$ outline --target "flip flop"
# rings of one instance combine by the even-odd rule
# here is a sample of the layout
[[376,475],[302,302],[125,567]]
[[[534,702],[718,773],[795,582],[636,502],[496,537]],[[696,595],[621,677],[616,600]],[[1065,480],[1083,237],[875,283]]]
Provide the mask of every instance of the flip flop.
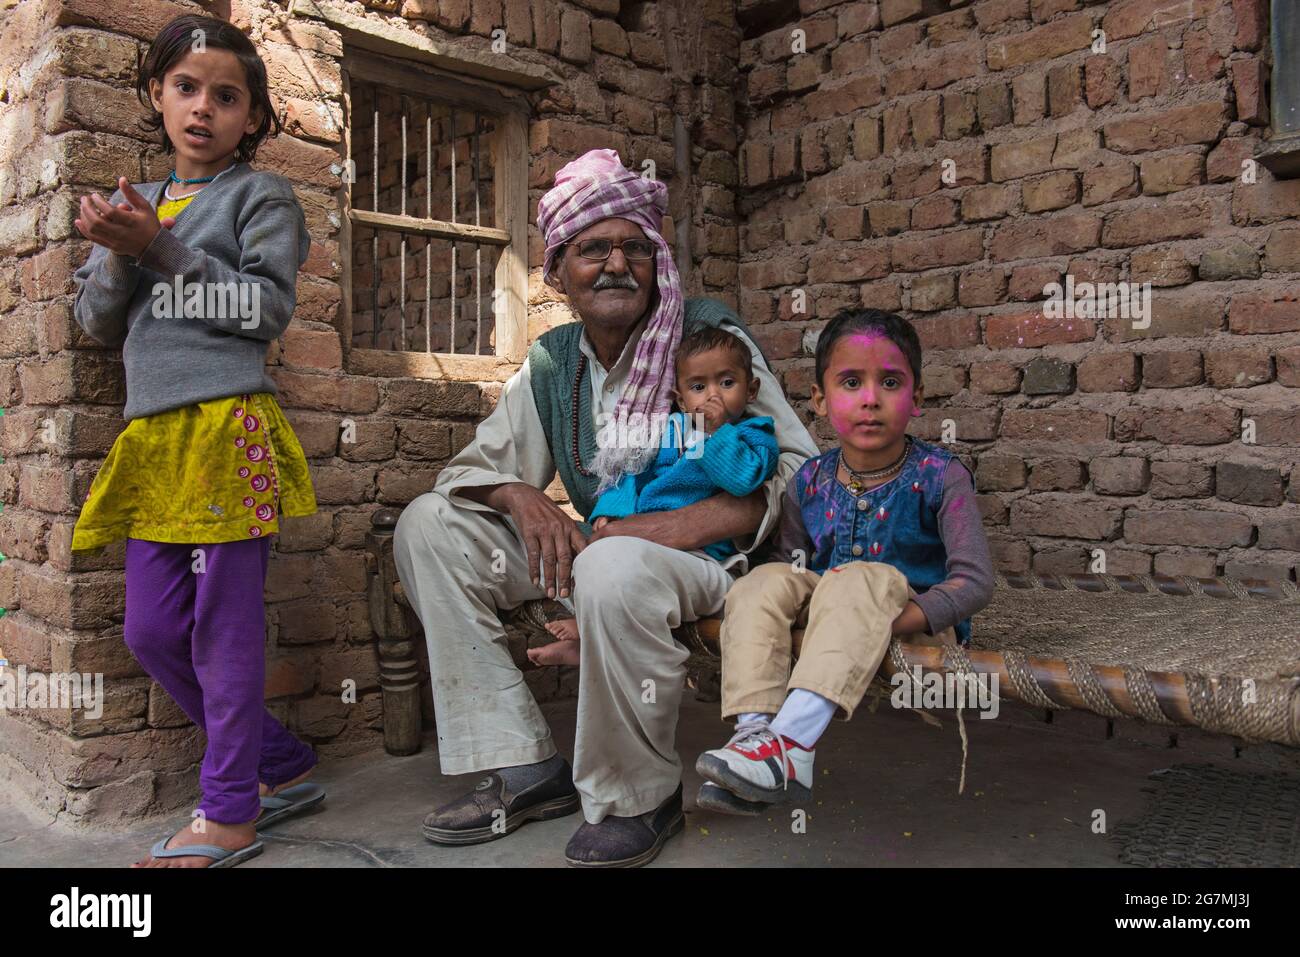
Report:
[[259,797],[262,813],[254,823],[256,829],[261,830],[287,818],[301,813],[323,801],[326,795],[325,789],[317,784],[306,782],[284,790],[275,795]]
[[155,858],[171,858],[191,856],[207,857],[213,860],[210,868],[233,867],[262,853],[264,846],[262,842],[256,841],[251,845],[234,851],[213,845],[199,844],[175,847],[168,849],[166,845],[173,835],[169,835],[156,842],[151,849],[151,856]]

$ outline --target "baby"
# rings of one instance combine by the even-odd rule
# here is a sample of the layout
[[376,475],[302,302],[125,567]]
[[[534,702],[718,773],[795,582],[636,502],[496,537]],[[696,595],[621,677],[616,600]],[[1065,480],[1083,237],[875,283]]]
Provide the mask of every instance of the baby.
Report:
[[[678,509],[723,492],[740,497],[750,494],[771,477],[777,468],[779,452],[771,416],[745,418],[746,406],[755,400],[760,382],[753,374],[751,350],[740,338],[720,328],[704,327],[683,336],[676,357],[676,387],[673,394],[681,411],[669,415],[657,457],[641,474],[624,476],[621,481],[601,494],[588,518],[594,530],[629,515]],[[559,640],[527,651],[529,659],[536,665],[578,665],[580,659],[576,618],[567,618],[549,622],[546,629]],[[708,544],[702,551],[719,561],[736,552],[730,539]]]

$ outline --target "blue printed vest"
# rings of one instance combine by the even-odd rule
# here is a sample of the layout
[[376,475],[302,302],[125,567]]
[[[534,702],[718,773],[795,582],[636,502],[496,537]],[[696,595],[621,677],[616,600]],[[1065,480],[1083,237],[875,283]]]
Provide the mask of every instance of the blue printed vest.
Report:
[[[851,561],[880,561],[900,569],[918,595],[946,578],[946,550],[939,534],[938,513],[942,500],[945,469],[955,454],[939,446],[913,438],[913,446],[899,476],[855,498],[836,478],[841,451],[839,446],[806,461],[792,478],[804,525],[811,541],[812,554],[806,557],[806,567],[818,573]],[[960,644],[970,642],[971,624],[969,617],[953,626]]]

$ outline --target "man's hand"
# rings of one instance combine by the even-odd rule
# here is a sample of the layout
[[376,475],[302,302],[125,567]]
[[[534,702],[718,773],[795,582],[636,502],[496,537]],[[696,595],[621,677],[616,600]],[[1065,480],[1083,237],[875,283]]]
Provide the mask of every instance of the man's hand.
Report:
[[523,483],[511,483],[500,489],[502,510],[510,515],[519,531],[526,548],[531,581],[540,586],[543,574],[547,585],[546,593],[549,598],[555,598],[557,582],[560,588],[559,597],[569,597],[573,586],[572,575],[572,560],[588,543],[576,522],[543,492]]
[[631,515],[603,525],[592,524],[595,531],[588,544],[604,538],[621,535],[639,537],[674,549],[689,549],[695,546],[687,541],[681,534],[684,524],[681,516],[676,513],[682,510],[674,510]]
[[631,515],[610,523],[594,533],[587,543],[616,535],[628,535],[645,539],[667,547],[687,551],[701,548],[713,542],[737,537],[755,532],[761,523],[766,507],[765,492],[760,489],[739,498],[722,491],[704,500],[673,510]]
[[125,177],[120,177],[118,184],[126,201],[113,206],[97,192],[82,197],[80,203],[80,216],[73,221],[83,236],[119,255],[138,257],[146,249],[162,226],[157,219],[157,213],[153,206],[133,188]]

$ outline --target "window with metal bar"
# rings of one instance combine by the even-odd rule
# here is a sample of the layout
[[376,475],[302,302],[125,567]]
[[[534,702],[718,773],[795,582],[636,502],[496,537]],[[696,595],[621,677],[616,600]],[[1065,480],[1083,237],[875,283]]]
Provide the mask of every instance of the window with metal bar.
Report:
[[495,227],[493,204],[482,201],[485,188],[490,196],[492,170],[484,161],[483,141],[494,135],[493,117],[372,84],[352,84],[354,162],[351,308],[353,346],[381,349],[480,354],[492,352],[493,289],[496,261],[509,237]]
[[492,94],[469,84],[459,91],[453,79],[354,55],[345,61],[346,148],[345,298],[349,349],[464,356],[501,356],[519,361],[518,348],[525,338],[527,191],[526,117],[504,99],[497,110]]

